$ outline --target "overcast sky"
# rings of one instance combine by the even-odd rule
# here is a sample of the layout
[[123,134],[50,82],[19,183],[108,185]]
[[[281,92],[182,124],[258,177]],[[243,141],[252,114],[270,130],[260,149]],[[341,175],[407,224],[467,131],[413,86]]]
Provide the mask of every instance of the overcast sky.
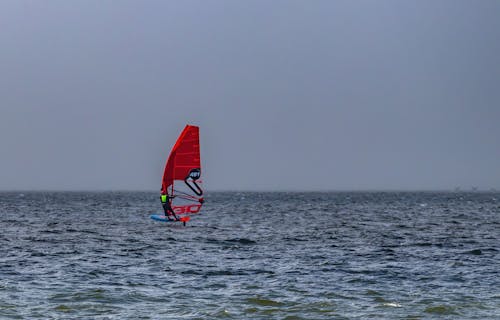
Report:
[[453,189],[458,186],[468,191],[473,185],[482,189],[500,188],[500,1],[434,1],[350,1],[267,1],[138,1],[45,1],[1,0],[0,9],[0,190],[159,190],[165,161],[171,148],[186,123],[200,125],[203,178],[206,190],[336,190]]

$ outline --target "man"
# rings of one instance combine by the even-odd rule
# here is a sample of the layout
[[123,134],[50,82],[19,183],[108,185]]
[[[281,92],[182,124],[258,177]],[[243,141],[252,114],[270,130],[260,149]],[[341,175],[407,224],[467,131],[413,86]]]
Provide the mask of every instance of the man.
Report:
[[175,213],[170,204],[170,197],[169,197],[167,192],[163,191],[161,193],[161,201],[165,214],[166,218],[173,221],[174,219],[171,218],[172,215],[177,221],[179,220]]

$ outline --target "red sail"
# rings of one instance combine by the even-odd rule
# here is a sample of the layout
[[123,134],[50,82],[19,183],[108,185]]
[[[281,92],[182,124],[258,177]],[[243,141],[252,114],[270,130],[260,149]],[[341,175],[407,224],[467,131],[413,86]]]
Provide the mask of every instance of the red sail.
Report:
[[172,149],[166,164],[163,176],[161,190],[175,197],[175,201],[172,204],[176,213],[197,213],[201,207],[203,200],[202,196],[203,192],[201,188],[201,167],[199,137],[199,127],[190,125],[186,125]]
[[174,180],[183,180],[188,177],[191,170],[196,169],[201,170],[200,159],[199,134],[199,127],[195,126],[187,125],[186,126],[180,135],[172,149],[165,167],[162,184],[162,191],[167,191],[168,187],[173,187]]

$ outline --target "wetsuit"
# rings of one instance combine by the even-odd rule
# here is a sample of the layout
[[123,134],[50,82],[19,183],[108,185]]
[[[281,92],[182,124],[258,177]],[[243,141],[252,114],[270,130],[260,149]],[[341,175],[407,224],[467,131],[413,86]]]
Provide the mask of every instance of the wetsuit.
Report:
[[161,200],[165,215],[169,220],[172,215],[175,219],[175,220],[179,220],[178,219],[175,213],[170,204],[169,197],[168,195],[162,194],[161,195]]

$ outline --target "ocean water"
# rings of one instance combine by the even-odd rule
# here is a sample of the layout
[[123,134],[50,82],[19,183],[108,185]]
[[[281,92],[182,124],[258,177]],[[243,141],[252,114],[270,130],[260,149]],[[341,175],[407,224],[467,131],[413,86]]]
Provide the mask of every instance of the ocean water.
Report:
[[143,192],[64,193],[16,192],[0,194],[0,319],[500,319],[500,193],[488,193],[208,193],[202,213],[191,220],[186,227],[153,221],[148,215],[161,209],[158,194]]

